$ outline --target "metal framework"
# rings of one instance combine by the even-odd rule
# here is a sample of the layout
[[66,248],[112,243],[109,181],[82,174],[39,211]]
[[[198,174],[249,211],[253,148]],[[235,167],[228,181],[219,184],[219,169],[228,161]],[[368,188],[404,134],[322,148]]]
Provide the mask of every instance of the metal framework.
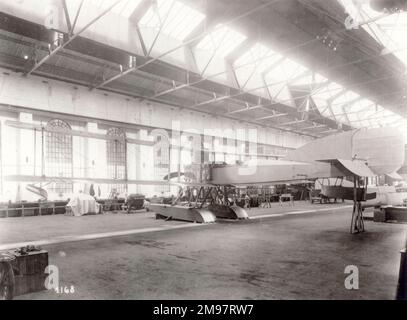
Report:
[[[296,126],[295,130],[286,130],[291,132],[308,135],[305,131],[318,127],[337,127],[338,117],[347,117],[346,109],[342,114],[335,113],[328,102],[326,109],[330,111],[333,120],[322,116],[317,112],[309,112],[307,117],[303,117],[307,111],[302,110],[302,106],[297,106],[297,110],[282,105],[286,102],[292,102],[293,99],[276,101],[279,92],[273,95],[268,88],[281,82],[267,84],[264,78],[265,74],[262,75],[263,85],[255,88],[246,89],[250,80],[256,73],[262,59],[269,57],[267,54],[252,62],[254,67],[248,78],[240,84],[236,74],[236,67],[229,61],[229,68],[225,71],[203,77],[215,55],[220,45],[218,44],[206,65],[201,71],[200,76],[194,74],[194,81],[190,81],[191,72],[186,71],[186,83],[179,84],[173,79],[167,79],[162,82],[171,81],[171,88],[159,92],[155,91],[153,95],[137,94],[133,95],[145,100],[149,100],[167,103],[165,99],[159,101],[160,97],[191,87],[206,95],[205,89],[201,89],[198,85],[203,84],[211,78],[228,72],[235,81],[229,88],[230,95],[220,96],[219,92],[213,92],[214,99],[201,101],[197,98],[197,103],[188,106],[176,103],[170,104],[193,110],[198,109],[202,111],[200,107],[230,100],[233,108],[226,114],[231,117],[250,111],[261,109],[273,114],[257,119],[253,121],[261,121],[286,115],[292,118],[301,120],[289,121],[278,125],[290,126],[291,124]],[[142,73],[143,68],[157,61],[180,48],[187,48],[196,43],[200,39],[216,30],[216,26],[212,27],[189,38],[180,45],[165,52],[154,58],[150,57],[152,51],[164,27],[171,9],[161,22],[158,32],[150,48],[146,48],[139,27],[137,30],[144,55],[146,59],[141,59],[142,63],[135,63],[128,69],[124,71],[120,67],[120,73],[93,86],[92,89],[101,89],[117,93],[124,92],[119,89],[107,87],[108,84],[134,72],[135,76]],[[73,33],[84,1],[80,2],[79,8],[74,19],[69,16],[66,0],[61,0],[68,29],[67,40],[61,43],[40,61],[36,63],[25,75],[31,74],[40,68],[51,56],[56,55],[93,24],[110,11],[122,0],[117,1],[77,33]],[[226,22],[222,25],[230,24],[270,5],[280,0],[276,0],[265,3]],[[269,99],[260,98],[258,103],[251,101],[256,94],[250,95],[250,93],[263,89],[267,92]],[[308,97],[312,97],[313,93],[329,84],[328,80],[305,94]],[[329,70],[354,63],[364,62],[359,58],[357,61],[348,62],[344,64],[331,66],[325,69]],[[311,123],[316,122],[317,126],[298,127],[298,123],[307,121]],[[297,77],[287,80],[287,84],[292,83],[306,75],[307,71]],[[355,122],[347,119],[345,129],[350,129]],[[237,56],[237,52],[231,52],[228,56],[232,57],[232,62]],[[278,62],[268,68],[265,73],[271,72]],[[345,90],[330,98],[334,100],[345,92]],[[247,40],[241,45],[247,47],[251,40]],[[247,107],[232,110],[241,104]],[[144,5],[149,5],[150,1],[143,1]],[[245,119],[230,117],[237,120],[245,121]],[[325,132],[315,132],[316,136]],[[347,104],[357,103],[356,100]],[[294,100],[302,97],[295,96]],[[290,48],[284,52],[294,50]],[[374,59],[369,57],[364,60]],[[224,90],[220,84],[220,90]],[[240,47],[234,50],[239,51]],[[212,112],[205,112],[212,115]],[[357,111],[358,115],[362,111]]]
[[[65,15],[67,19],[68,25],[71,25],[71,29],[69,30],[68,39],[67,41],[63,41],[63,43],[58,43],[57,47],[49,52],[49,54],[39,61],[35,63],[31,69],[26,72],[26,76],[30,75],[34,72],[39,68],[53,56],[62,50],[78,37],[90,27],[113,9],[117,5],[124,0],[118,0],[108,8],[98,15],[87,24],[79,31],[75,34],[73,34],[73,28],[76,24],[72,25],[70,23],[69,13],[67,12],[66,5],[65,1],[63,1]],[[75,21],[76,22],[82,7],[82,3],[81,2]]]
[[262,118],[257,118],[256,121],[267,120],[280,117],[286,116],[289,114],[284,113],[278,114],[274,113],[274,114],[268,116],[260,117]]
[[[200,39],[209,34],[220,27],[215,27],[211,30],[208,30],[200,34],[195,37],[184,42],[180,45],[176,46],[173,48],[163,53],[158,55],[157,57],[151,58],[143,64],[130,69],[126,71],[126,74],[122,73],[92,87],[92,89],[97,89],[103,87],[111,82],[116,80],[127,74],[141,69],[149,65],[154,62],[158,61],[168,55]],[[232,19],[222,24],[224,26],[230,24],[243,18],[254,13],[255,12],[260,10],[271,5],[276,2],[281,1],[282,0],[272,0],[247,12]]]

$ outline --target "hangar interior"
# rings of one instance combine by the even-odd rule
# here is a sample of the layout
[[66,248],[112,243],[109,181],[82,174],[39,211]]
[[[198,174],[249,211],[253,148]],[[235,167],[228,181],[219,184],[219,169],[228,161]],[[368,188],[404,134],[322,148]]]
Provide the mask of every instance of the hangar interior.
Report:
[[[188,292],[185,288],[198,288],[196,280],[182,278],[178,287],[163,276],[132,285],[127,277],[117,280],[124,289],[116,294],[100,289],[106,280],[100,275],[98,285],[82,288],[77,298],[232,298],[393,298],[397,285],[399,250],[403,249],[404,228],[402,224],[383,224],[387,220],[403,220],[403,207],[407,202],[404,165],[405,141],[401,154],[394,152],[407,137],[406,14],[404,6],[380,7],[381,1],[319,0],[47,0],[1,1],[0,7],[0,250],[37,243],[49,248],[49,255],[65,269],[76,268],[75,258],[68,259],[60,252],[74,252],[84,240],[80,261],[88,261],[86,256],[111,240],[118,249],[110,253],[115,256],[131,251],[120,237],[141,237],[140,259],[154,258],[158,254],[149,251],[149,245],[166,250],[163,237],[177,245],[195,237],[205,243],[207,236],[194,234],[196,225],[174,219],[177,213],[163,214],[165,221],[151,219],[160,207],[144,208],[144,203],[173,206],[181,199],[180,184],[191,183],[183,195],[189,207],[207,202],[206,190],[217,193],[210,200],[226,206],[233,202],[249,213],[238,213],[255,221],[246,225],[226,219],[218,225],[206,225],[208,237],[220,241],[223,232],[228,238],[220,252],[228,257],[235,247],[230,243],[243,241],[242,250],[259,249],[259,256],[267,254],[267,243],[256,243],[255,232],[276,244],[260,226],[273,231],[285,250],[276,248],[276,255],[290,256],[284,270],[288,271],[291,263],[297,266],[287,279],[300,275],[290,290],[262,269],[268,267],[265,258],[258,265],[240,270],[254,258],[244,255],[241,267],[219,266],[207,270],[215,274],[205,289]],[[384,147],[366,159],[355,153],[347,161],[335,156],[311,159],[328,163],[336,170],[344,169],[347,174],[306,176],[301,172],[283,179],[264,178],[260,169],[254,181],[240,183],[233,166],[256,162],[256,166],[270,165],[273,172],[292,170],[289,161],[305,161],[309,144],[312,154],[335,154],[346,151],[348,141],[365,155],[375,148]],[[360,258],[368,272],[363,290],[353,294],[343,288],[343,260],[331,257],[331,262],[311,267],[309,260],[319,261],[327,250],[341,250],[348,263]],[[370,187],[381,200],[363,211],[371,232],[351,236],[348,229],[354,199],[353,215],[358,213],[356,184],[360,179],[365,201]],[[311,284],[304,275],[323,270],[333,262],[342,271],[325,279],[336,284],[316,292],[322,283]],[[66,214],[77,215],[71,200],[87,195],[95,199],[96,209],[88,209],[99,215],[74,218]],[[343,186],[355,189],[350,198],[316,193],[323,185],[338,187]],[[227,293],[223,287],[223,268],[237,269],[240,281]],[[321,253],[316,253],[304,244],[298,254],[308,267],[298,267],[291,242],[309,240]],[[201,259],[209,265],[218,259],[207,252],[197,258],[185,248],[175,248],[189,259]],[[144,202],[135,215],[127,215],[131,196]],[[176,270],[171,260],[158,259],[155,269]],[[191,182],[185,173],[198,165],[202,178]],[[210,178],[221,181],[210,186],[203,177],[206,164],[212,164]],[[21,296],[34,299],[55,297],[48,291]],[[80,288],[80,279],[66,271],[66,279]],[[152,278],[147,266],[138,266],[147,279]],[[295,230],[295,239],[286,238],[288,230]],[[279,289],[265,291],[267,281]],[[342,146],[336,136],[349,137]],[[214,252],[200,242],[200,250]],[[386,213],[383,205],[398,209]],[[152,228],[161,229],[156,233],[143,233]],[[374,253],[384,251],[383,256],[373,258]],[[105,273],[115,266],[106,264]],[[359,245],[362,249],[343,249]],[[186,262],[184,273],[191,271]],[[377,132],[365,137],[364,132]]]

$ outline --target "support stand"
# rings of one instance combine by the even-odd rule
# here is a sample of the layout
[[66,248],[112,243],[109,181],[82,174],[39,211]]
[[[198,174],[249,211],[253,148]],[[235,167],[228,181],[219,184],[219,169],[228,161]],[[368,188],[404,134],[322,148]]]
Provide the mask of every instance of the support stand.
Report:
[[407,260],[406,249],[402,249],[400,253],[401,253],[400,261],[399,276],[397,289],[396,300],[407,300]]
[[365,231],[363,214],[362,205],[360,201],[354,201],[352,217],[351,228],[350,232],[351,234],[360,233]]
[[215,222],[216,218],[239,220],[249,218],[247,212],[241,208],[231,204],[228,198],[228,188],[214,185],[196,185],[194,186],[187,186],[183,188],[180,187],[178,195],[171,205],[150,204],[149,209],[159,215],[156,216],[160,218],[165,217],[170,217],[175,220],[189,221],[201,223]]
[[[354,176],[354,200],[352,216],[350,232],[352,234],[361,233],[365,231],[362,205],[362,201],[366,201],[367,187],[367,177],[364,181],[364,185],[361,184],[361,182],[357,176]],[[358,189],[362,191],[361,193],[358,193]]]

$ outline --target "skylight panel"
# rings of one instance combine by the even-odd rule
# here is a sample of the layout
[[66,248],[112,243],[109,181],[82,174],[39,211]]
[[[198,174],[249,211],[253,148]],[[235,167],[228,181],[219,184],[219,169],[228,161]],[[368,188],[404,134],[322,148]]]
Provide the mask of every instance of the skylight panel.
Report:
[[318,73],[313,72],[306,75],[295,80],[290,83],[292,85],[308,85],[311,87],[313,87],[315,85],[322,84],[328,81],[328,79]]
[[[113,7],[112,12],[116,13],[117,14],[126,18],[129,18],[134,12],[138,6],[141,2],[141,0],[123,0],[115,6]],[[106,9],[112,6],[117,0],[92,0],[92,4],[103,9]]]
[[256,71],[261,73],[283,58],[282,56],[271,49],[263,45],[264,44],[257,43],[248,51],[244,54],[238,59],[236,60],[235,65],[237,68],[251,64],[256,66]]
[[377,122],[385,126],[388,125],[389,125],[401,119],[402,119],[402,117],[389,110],[385,109],[384,109],[382,114],[380,116],[378,115],[375,116],[375,120],[377,120]]
[[313,99],[324,100],[326,101],[330,99],[335,95],[339,94],[340,92],[344,90],[344,87],[334,82],[331,82],[329,85],[317,91],[312,95]]
[[363,100],[357,101],[358,102],[352,104],[346,109],[348,113],[359,113],[365,111],[372,111],[375,113],[380,112],[380,110],[375,104],[375,103],[370,100],[366,99],[361,99]]
[[403,63],[407,65],[407,42],[406,38],[407,12],[394,13],[385,17],[384,13],[373,10],[368,2],[363,2],[358,10],[353,0],[338,0],[340,4],[344,7],[347,13],[356,21],[360,24],[362,28],[372,36],[375,40],[388,49],[388,52],[393,54],[400,59]]
[[216,52],[216,55],[222,58],[226,57],[230,53],[246,39],[246,37],[238,32],[226,26],[222,25],[216,25],[215,30],[206,36],[198,43],[197,48],[209,51],[213,53]]
[[[345,89],[340,85],[334,82],[332,82],[320,89],[315,91],[311,96],[318,109],[321,114],[329,118],[332,118],[332,114],[330,112],[330,108],[329,101],[331,98],[339,93]],[[343,113],[343,110],[340,108],[340,112]],[[333,113],[335,113],[334,110]]]
[[369,123],[369,127],[375,127],[384,126],[394,121],[398,116],[392,112],[384,109],[383,107],[373,104],[364,107],[364,109],[360,110],[355,113],[353,109],[348,115],[349,118],[356,116],[366,127],[366,121],[370,122]]
[[357,113],[351,113],[347,114],[347,116],[349,120],[351,123],[358,122],[360,120]]
[[407,128],[407,120],[403,118],[403,119],[399,121],[398,127],[402,127],[402,129],[406,130]]
[[362,119],[369,119],[377,117],[377,114],[375,110],[364,110],[366,111],[362,111],[359,113],[359,117]]
[[289,59],[285,59],[282,63],[282,66],[285,72],[287,72],[287,79],[294,78],[292,77],[297,77],[303,74],[307,71],[307,68]]
[[360,96],[354,92],[349,90],[335,98],[332,102],[333,105],[350,105],[356,101],[354,100],[360,99]]
[[146,27],[158,29],[161,29],[162,33],[178,40],[182,41],[205,19],[205,15],[194,9],[176,0],[157,0],[156,5],[152,5],[147,12],[141,19],[139,23],[141,27]]
[[269,78],[274,79],[278,82],[284,81],[288,83],[292,82],[294,80],[304,74],[308,69],[301,65],[289,59],[286,59],[272,68],[270,70],[266,75]]
[[333,113],[336,117],[338,115],[342,115],[344,114],[344,110],[342,106],[343,105],[331,105],[331,109]]
[[346,114],[351,124],[352,125],[358,127],[366,127],[368,123],[368,127],[379,126],[376,120],[380,118],[380,114],[384,109],[380,106],[378,106],[371,101],[367,99],[363,99],[352,105],[346,109]]
[[369,120],[364,120],[364,119],[359,122],[360,123],[362,127],[368,128],[371,127],[371,124]]
[[177,1],[172,11],[172,15],[169,19],[167,26],[165,28],[164,32],[175,38],[180,40],[184,40],[190,33],[194,29],[205,19],[205,15]]
[[348,123],[348,121],[345,115],[343,113],[341,114],[340,114],[336,116],[335,117],[336,120],[342,123]]
[[159,28],[166,18],[173,5],[173,1],[169,0],[158,0],[155,5],[153,3],[146,13],[141,19],[139,23],[142,26],[154,28]]

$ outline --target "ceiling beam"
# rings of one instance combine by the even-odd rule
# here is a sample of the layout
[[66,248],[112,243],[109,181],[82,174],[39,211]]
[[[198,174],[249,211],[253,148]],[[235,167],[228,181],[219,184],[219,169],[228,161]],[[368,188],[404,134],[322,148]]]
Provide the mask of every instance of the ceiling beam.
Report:
[[152,5],[153,1],[156,1],[154,0],[142,0],[137,7],[133,13],[130,17],[130,21],[138,23],[141,19],[148,11]]
[[[207,30],[194,37],[171,49],[156,56],[156,57],[148,59],[144,64],[128,70],[130,73],[141,69],[155,62],[184,47],[193,43],[193,42],[203,38],[207,35],[216,30],[220,28],[220,26],[216,26],[210,30]],[[222,26],[229,25],[239,20],[252,14],[265,8],[270,6],[275,3],[282,0],[271,0],[244,13],[233,18],[226,22],[222,23]],[[115,76],[101,83],[96,85],[91,88],[92,89],[100,88],[109,83],[121,77],[122,76],[118,75],[119,77]]]
[[108,13],[117,5],[124,0],[117,0],[110,6],[101,13],[99,14],[87,24],[77,33],[71,36],[68,36],[68,40],[63,42],[64,43],[60,44],[47,55],[42,59],[38,62],[36,62],[32,68],[24,74],[27,76],[30,75],[43,65],[43,64],[47,62],[49,58],[50,58],[62,50],[79,36],[95,23]]
[[279,123],[278,125],[282,125],[283,126],[297,124],[302,123],[307,121],[309,121],[304,119],[302,120],[295,119],[297,120],[283,123]]
[[320,134],[331,133],[335,132],[340,131],[340,129],[336,129],[330,128],[330,129],[325,131],[319,132],[317,133]]
[[82,137],[102,140],[111,141],[120,141],[127,142],[133,144],[148,146],[152,146],[156,143],[146,140],[135,139],[124,137],[110,136],[106,134],[102,134],[89,132],[85,131],[74,130],[68,129],[70,130],[56,128],[52,128],[40,125],[30,123],[26,123],[18,121],[6,120],[4,125],[19,129],[42,131],[50,133],[61,134],[65,135]]
[[69,34],[71,37],[74,32],[77,22],[79,18],[79,16],[81,12],[84,1],[85,0],[81,0],[81,1],[78,8],[77,12],[75,16],[75,18],[71,27],[70,32],[69,30]]
[[[279,81],[272,83],[265,83],[265,82],[260,86],[253,88],[248,89],[250,90],[240,90],[235,94],[224,96],[217,98],[201,102],[191,106],[193,108],[213,103],[229,99],[236,98],[243,95],[262,89],[263,89],[280,84],[287,82],[284,80],[280,81]],[[295,77],[291,80],[294,80],[299,79],[303,77],[302,73],[300,76]],[[272,100],[274,99],[270,99],[270,103],[271,105],[275,104]],[[194,84],[199,83],[203,81],[202,79],[198,81]]]
[[234,114],[250,111],[264,108],[265,107],[261,105],[253,106],[247,105],[247,107],[245,108],[234,110],[227,113],[230,114]]
[[163,20],[161,20],[161,18],[158,13],[157,11],[157,15],[158,15],[160,21],[160,25],[156,35],[153,40],[151,45],[148,51],[146,56],[150,56],[153,49],[154,49],[155,45],[159,38],[165,25],[176,2],[174,0],[171,5]]
[[[137,68],[137,64],[135,61],[135,66],[131,67],[128,69],[124,71],[122,71],[118,74],[106,80],[105,80],[97,85],[94,86],[89,89],[91,90],[98,89],[103,87],[110,83],[119,79],[127,75],[132,73]],[[130,56],[129,58],[131,58]]]
[[144,56],[147,56],[148,54],[147,48],[143,37],[139,26],[137,22],[137,24],[136,29],[139,41],[143,52]]
[[72,29],[72,25],[68,9],[67,5],[66,0],[61,0],[62,2],[64,14],[68,29],[70,32]]
[[224,58],[233,65],[234,62],[250,49],[255,45],[256,41],[252,38],[245,38],[247,39],[240,44],[231,52]]
[[[98,45],[94,48],[98,48],[97,52],[95,52],[95,57],[99,59],[103,59],[107,60],[113,64],[117,64],[115,60],[124,58],[123,61],[127,61],[125,60],[128,59],[127,53],[125,53],[120,50],[107,46],[100,44],[96,44]],[[95,46],[94,44],[92,48],[92,43],[89,43],[89,46],[87,45],[88,43],[84,40],[78,41],[80,42],[76,42],[69,47],[69,49],[84,55],[89,54],[91,51],[93,56],[94,49],[91,49]],[[208,81],[208,85],[213,86],[217,85],[221,90],[224,86],[213,82]],[[281,109],[276,109],[280,112],[283,112],[289,107],[281,105]],[[247,99],[252,98],[254,99],[254,96],[248,93],[244,93],[247,95]],[[131,92],[126,92],[122,91],[121,94],[131,95]],[[159,102],[164,103],[171,104],[171,102],[162,100]],[[182,74],[181,68],[177,68],[177,73]],[[154,72],[151,74],[161,76],[159,72]],[[85,47],[86,42],[86,51],[78,47]],[[61,52],[57,55],[65,54],[67,52]],[[162,63],[162,67],[165,67],[165,63]],[[141,57],[142,61],[146,58]],[[110,91],[111,88],[105,88]],[[71,79],[72,82],[77,80]],[[104,55],[101,51],[105,51]],[[248,101],[240,101],[244,103]],[[295,115],[293,112],[292,116],[294,117]],[[203,81],[201,78],[199,82]],[[253,101],[250,103],[257,103]],[[260,108],[264,107],[263,104]],[[239,119],[234,118],[235,120],[239,120]],[[164,70],[161,67],[160,70]],[[205,88],[201,89],[205,91]],[[245,121],[246,120],[240,119],[240,120]],[[119,64],[122,62],[118,62]],[[175,72],[175,68],[173,71]],[[143,97],[144,99],[147,97]]]
[[289,114],[285,113],[278,113],[280,114],[275,114],[255,119],[257,121],[266,120],[274,118],[276,118],[284,116],[289,116]]
[[323,124],[319,124],[321,125],[314,125],[309,127],[301,128],[301,130],[308,130],[322,128],[327,126]]
[[217,44],[212,53],[211,56],[204,67],[201,71],[201,77],[203,77],[206,71],[210,65],[217,54],[217,53],[222,45],[224,40],[227,35],[227,33],[226,32],[223,36],[221,41]]

